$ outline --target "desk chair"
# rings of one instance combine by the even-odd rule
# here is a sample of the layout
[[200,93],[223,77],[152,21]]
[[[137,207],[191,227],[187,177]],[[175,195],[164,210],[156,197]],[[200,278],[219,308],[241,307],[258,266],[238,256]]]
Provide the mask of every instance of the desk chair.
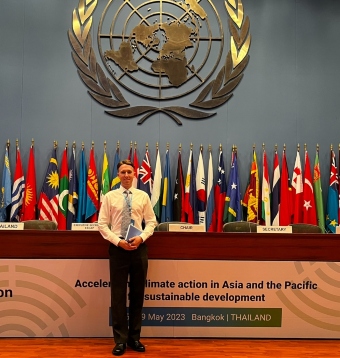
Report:
[[322,233],[322,231],[320,227],[316,225],[301,223],[297,223],[295,224],[290,224],[290,225],[292,228],[292,232],[295,233]]
[[57,225],[55,222],[47,220],[26,220],[28,221],[23,221],[24,225],[24,230],[28,229],[39,230],[57,230]]
[[237,221],[233,222],[225,223],[223,226],[223,232],[247,232],[256,233],[258,224],[256,223],[244,221]]
[[159,223],[156,227],[154,231],[169,231],[169,224],[186,224],[188,223],[177,221],[173,221],[171,222],[167,222]]

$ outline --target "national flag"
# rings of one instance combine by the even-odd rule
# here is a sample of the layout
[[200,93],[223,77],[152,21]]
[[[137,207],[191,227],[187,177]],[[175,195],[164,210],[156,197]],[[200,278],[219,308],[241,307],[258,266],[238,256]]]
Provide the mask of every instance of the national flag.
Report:
[[281,184],[280,189],[280,214],[279,221],[281,226],[286,226],[292,224],[292,192],[289,175],[286,157],[286,153],[284,149],[282,159],[281,179],[280,184]]
[[76,157],[75,148],[73,145],[72,151],[71,158],[70,156],[69,173],[69,177],[68,175],[69,183],[68,205],[67,220],[67,229],[71,231],[72,225],[72,223],[76,222],[76,217],[78,202],[78,180],[76,166]]
[[61,164],[60,176],[59,187],[59,202],[58,225],[58,230],[67,230],[67,221],[68,199],[69,191],[68,164],[68,160],[67,147],[64,148]]
[[247,217],[247,221],[251,222],[258,223],[259,217],[259,191],[259,182],[258,169],[255,148],[253,151],[253,158],[251,166],[249,184],[248,196]]
[[320,167],[319,162],[319,151],[317,148],[315,159],[313,175],[313,182],[315,201],[316,205],[317,219],[318,225],[321,229],[324,234],[325,231],[325,218],[323,200],[322,194],[321,175]]
[[197,167],[196,178],[196,192],[197,202],[198,222],[199,224],[206,225],[206,199],[205,176],[203,159],[202,152],[202,147],[199,154],[199,155]]
[[119,147],[117,147],[115,154],[113,168],[112,175],[111,190],[115,190],[115,189],[119,188],[120,184],[120,180],[118,176],[118,173],[117,166],[120,161],[119,154]]
[[23,204],[25,185],[24,175],[22,165],[19,147],[17,145],[16,152],[16,166],[14,175],[14,179],[12,191],[11,201],[10,222],[17,222],[21,221],[22,208]]
[[226,197],[226,202],[228,202],[227,211],[227,215],[225,215],[225,222],[241,221],[242,219],[241,201],[240,184],[238,172],[237,153],[236,151],[232,151],[232,159],[231,166],[227,188]]
[[161,209],[160,196],[161,194],[162,180],[161,163],[160,156],[158,148],[157,149],[156,159],[155,172],[154,181],[153,185],[153,189],[151,197],[151,202],[153,209],[154,212],[158,222],[162,221],[161,220]]
[[184,207],[185,204],[184,201],[185,194],[184,189],[184,179],[182,166],[181,155],[181,151],[179,151],[178,154],[178,159],[175,185],[173,199],[173,221],[186,222]]
[[209,155],[207,185],[207,199],[206,220],[206,231],[209,232],[215,232],[216,230],[216,218],[214,210],[215,205],[214,194],[214,186],[213,167],[211,150],[209,150]]
[[[227,182],[227,188],[224,207],[223,222],[223,223],[227,223],[228,221],[228,215],[231,215],[232,214],[229,214],[229,210],[231,191],[231,184],[232,186],[231,179],[231,168],[229,174],[229,176]],[[231,155],[231,158],[230,169],[233,165],[233,160],[235,153],[236,150],[233,144]],[[233,217],[231,216],[230,216],[230,220],[233,221],[234,221]]]
[[249,192],[250,184],[249,179],[247,185],[247,186],[244,193],[241,203],[242,207],[242,216],[244,221],[247,221],[248,219],[248,210]]
[[87,196],[86,191],[87,185],[86,187],[87,175],[87,168],[86,164],[84,147],[82,146],[79,169],[79,187],[77,215],[77,223],[84,223],[85,221],[86,207],[86,200]]
[[104,151],[103,158],[102,171],[101,182],[100,199],[100,203],[101,203],[105,194],[110,191],[110,187],[109,168],[109,164],[105,148]]
[[216,232],[223,232],[223,218],[227,186],[226,184],[225,169],[222,149],[220,149],[219,157],[218,172],[218,177],[217,182],[215,186],[215,210],[214,212],[216,216]]
[[197,198],[196,187],[195,171],[194,166],[193,152],[191,148],[190,152],[188,164],[187,173],[185,181],[185,204],[184,208],[186,215],[186,222],[193,224],[198,224]]
[[96,222],[98,218],[99,203],[98,192],[98,179],[95,161],[94,148],[92,147],[90,151],[89,167],[88,168],[86,186],[86,203],[85,220],[91,223]]
[[317,225],[317,220],[315,202],[312,180],[312,178],[309,158],[307,150],[305,150],[305,165],[304,172],[303,197],[303,207],[302,222],[309,224]]
[[7,221],[8,217],[8,210],[11,203],[11,185],[12,187],[11,179],[11,175],[9,159],[8,152],[8,146],[6,145],[5,155],[4,159],[4,163],[2,179],[2,183],[0,197],[0,222],[4,222]]
[[302,221],[303,205],[303,188],[302,169],[299,150],[297,151],[292,180],[292,193],[294,206],[293,207],[293,223],[301,223]]
[[329,188],[328,190],[326,220],[326,228],[329,232],[334,233],[336,232],[336,228],[339,224],[338,216],[339,198],[338,193],[339,189],[338,174],[335,155],[333,150],[331,148],[330,172]]
[[265,149],[263,149],[263,158],[262,165],[263,163],[262,184],[262,192],[261,190],[262,198],[262,219],[266,227],[267,226],[271,226],[271,213],[270,198],[271,194],[270,189],[270,184],[268,166],[267,157]]
[[135,188],[139,188],[139,163],[138,158],[136,145],[134,149],[133,160],[133,164],[135,169],[134,172],[134,177],[132,186]]
[[130,149],[129,154],[127,159],[131,161],[133,161],[132,157],[133,153],[132,146],[132,141],[130,144]]
[[272,184],[271,205],[271,216],[272,226],[279,226],[280,224],[279,218],[280,216],[280,197],[281,181],[280,176],[279,159],[278,154],[276,149],[274,154],[273,169],[273,180]]
[[139,181],[138,185],[139,189],[144,191],[151,197],[152,190],[153,186],[153,178],[148,149],[146,149],[145,155],[143,160],[139,169]]
[[54,221],[58,226],[58,215],[59,193],[59,179],[57,158],[56,153],[57,150],[54,146],[52,153],[47,169],[44,181],[42,187],[39,199],[38,207],[39,211],[39,220],[47,220]]
[[172,205],[172,197],[171,180],[170,165],[169,150],[167,150],[166,153],[166,159],[164,171],[163,182],[162,201],[161,218],[161,222],[167,222],[172,221],[173,210]]
[[23,204],[22,213],[22,221],[31,220],[35,220],[36,218],[37,192],[36,194],[36,181],[35,166],[34,151],[33,144],[30,149],[27,173],[25,187]]

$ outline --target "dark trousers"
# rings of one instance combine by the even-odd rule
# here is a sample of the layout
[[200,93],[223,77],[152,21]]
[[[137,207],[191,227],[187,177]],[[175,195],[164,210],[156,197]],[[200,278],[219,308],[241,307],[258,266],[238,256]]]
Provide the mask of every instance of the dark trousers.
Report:
[[[147,246],[143,244],[138,247],[138,249],[131,251],[127,251],[112,244],[111,243],[109,248],[110,268],[111,302],[112,323],[113,331],[115,343],[126,343],[129,338],[134,341],[140,339],[140,335],[142,322],[142,310],[143,306],[145,285],[148,266]],[[126,304],[127,300],[127,283],[130,275],[129,286],[129,318],[127,314]]]

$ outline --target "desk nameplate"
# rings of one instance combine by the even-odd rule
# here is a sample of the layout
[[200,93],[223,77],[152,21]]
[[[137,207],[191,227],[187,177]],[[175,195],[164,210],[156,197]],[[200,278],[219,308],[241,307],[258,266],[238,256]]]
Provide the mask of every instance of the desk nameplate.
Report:
[[172,232],[206,232],[205,227],[204,225],[194,224],[169,224],[169,231]]
[[1,223],[0,226],[0,230],[23,230],[24,228],[24,223]]
[[273,234],[273,233],[277,234],[288,233],[292,233],[292,227],[290,226],[257,226],[257,233],[269,233]]
[[76,231],[98,231],[98,223],[72,223],[72,225],[71,230]]

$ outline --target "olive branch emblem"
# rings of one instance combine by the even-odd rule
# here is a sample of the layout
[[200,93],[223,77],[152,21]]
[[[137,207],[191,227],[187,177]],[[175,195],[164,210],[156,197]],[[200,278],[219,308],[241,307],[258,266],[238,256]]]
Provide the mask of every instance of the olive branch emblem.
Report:
[[[115,83],[107,77],[97,61],[92,45],[92,40],[90,32],[92,28],[92,15],[96,9],[98,0],[79,0],[78,7],[73,10],[72,27],[68,32],[69,40],[73,50],[72,57],[78,69],[78,73],[84,83],[88,88],[88,93],[99,103],[111,109],[104,111],[111,115],[125,119],[140,115],[145,115],[138,121],[139,125],[152,115],[158,112],[164,113],[174,120],[178,125],[183,125],[177,115],[191,119],[205,119],[215,114],[191,108],[176,106],[161,107],[147,106],[137,106],[131,107]],[[203,89],[195,100],[188,105],[205,110],[215,108],[227,102],[232,96],[234,90],[243,78],[243,73],[249,61],[249,51],[251,39],[250,32],[250,22],[248,16],[244,19],[243,5],[241,0],[225,0],[224,4],[229,16],[230,47],[223,66],[215,79],[211,80]]]

